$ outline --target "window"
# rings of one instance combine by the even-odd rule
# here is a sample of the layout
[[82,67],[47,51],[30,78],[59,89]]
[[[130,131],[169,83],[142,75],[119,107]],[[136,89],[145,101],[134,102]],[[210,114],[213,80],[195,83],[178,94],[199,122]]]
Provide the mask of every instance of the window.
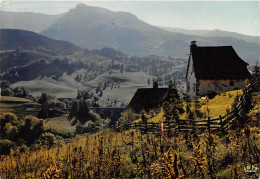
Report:
[[234,81],[231,80],[230,82],[230,86],[234,86]]

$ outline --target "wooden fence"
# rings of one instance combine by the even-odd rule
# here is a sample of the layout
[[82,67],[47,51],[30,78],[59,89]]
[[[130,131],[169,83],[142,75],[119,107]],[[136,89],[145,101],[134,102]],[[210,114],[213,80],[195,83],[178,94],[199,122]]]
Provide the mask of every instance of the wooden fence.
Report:
[[217,132],[226,133],[234,124],[240,120],[242,120],[246,113],[250,110],[251,104],[251,93],[255,91],[259,91],[259,79],[257,80],[249,82],[251,83],[243,90],[243,94],[239,97],[239,101],[234,110],[230,112],[223,116],[219,116],[218,118],[212,118],[214,119],[209,118],[205,120],[182,120],[180,119],[175,121],[151,122],[147,122],[131,123],[121,126],[117,126],[116,128],[118,131],[123,130],[134,129],[138,129],[145,133],[155,133],[160,134],[165,133],[168,135],[173,135],[178,132],[187,132],[196,130],[200,132],[208,131],[209,132]]

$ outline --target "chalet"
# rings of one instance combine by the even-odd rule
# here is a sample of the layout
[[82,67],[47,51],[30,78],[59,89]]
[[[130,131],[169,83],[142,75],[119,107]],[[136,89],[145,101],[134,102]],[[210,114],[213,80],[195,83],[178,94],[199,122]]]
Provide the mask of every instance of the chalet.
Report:
[[149,110],[160,106],[161,105],[162,105],[164,98],[167,94],[168,92],[168,88],[158,88],[158,83],[154,81],[153,88],[142,88],[138,89],[130,102],[128,106],[128,108],[131,108],[134,112],[139,114],[142,110],[146,110],[144,111],[149,112]]
[[196,46],[196,41],[192,41],[190,47],[190,54],[188,62],[187,70],[186,74],[187,90],[188,95],[192,97],[199,95],[204,95],[213,92],[223,92],[232,90],[236,89],[240,89],[244,88],[245,84],[245,79],[250,78],[251,75],[247,69],[248,64],[239,57],[235,51],[232,46],[201,47]]

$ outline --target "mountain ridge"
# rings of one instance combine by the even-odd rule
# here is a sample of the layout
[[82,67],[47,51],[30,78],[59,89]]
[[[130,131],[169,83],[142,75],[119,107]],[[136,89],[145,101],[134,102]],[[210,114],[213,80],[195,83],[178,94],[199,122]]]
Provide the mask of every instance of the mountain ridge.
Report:
[[212,37],[216,36],[223,37],[229,37],[238,38],[244,40],[248,42],[257,43],[255,44],[260,44],[260,36],[247,35],[236,32],[225,31],[223,30],[218,29],[210,30],[189,30],[180,28],[166,27],[158,27],[160,28],[167,31],[172,32],[185,34],[190,35],[206,36],[210,36]]
[[[141,56],[146,55],[159,55],[179,57],[188,57],[190,41],[195,40],[198,42],[198,46],[217,46],[228,45],[233,46],[240,57],[248,62],[248,63],[253,64],[257,61],[260,55],[260,45],[259,41],[260,37],[249,36],[237,33],[216,30],[212,31],[197,31],[178,29],[177,30],[167,29],[154,26],[142,21],[134,14],[120,11],[116,12],[103,8],[89,6],[82,4],[78,4],[75,8],[71,9],[67,12],[56,16],[51,16],[57,18],[48,24],[48,29],[41,28],[41,34],[53,39],[67,41],[75,44],[83,48],[96,49],[106,47],[111,47],[126,53],[133,55],[137,55]],[[37,24],[32,24],[36,21],[32,21],[32,23],[23,28],[31,29],[32,25],[37,26]],[[35,15],[37,13],[31,13],[31,16]],[[20,27],[18,22],[17,28]],[[15,16],[19,16],[18,12]],[[0,24],[0,28],[4,26]],[[14,23],[10,25],[16,25]]]
[[1,19],[0,24],[0,29],[19,29],[31,31],[39,33],[40,32],[47,28],[53,23],[61,17],[63,16],[63,14],[51,15],[44,14],[40,13],[26,12],[9,12],[0,10],[0,15]]

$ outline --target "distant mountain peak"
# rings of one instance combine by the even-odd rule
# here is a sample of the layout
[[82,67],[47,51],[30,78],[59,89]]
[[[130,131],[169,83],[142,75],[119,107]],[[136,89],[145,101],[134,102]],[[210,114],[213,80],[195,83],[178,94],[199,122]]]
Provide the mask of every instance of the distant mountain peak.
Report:
[[77,9],[89,7],[87,5],[83,3],[78,3],[80,4],[77,4],[75,8]]

